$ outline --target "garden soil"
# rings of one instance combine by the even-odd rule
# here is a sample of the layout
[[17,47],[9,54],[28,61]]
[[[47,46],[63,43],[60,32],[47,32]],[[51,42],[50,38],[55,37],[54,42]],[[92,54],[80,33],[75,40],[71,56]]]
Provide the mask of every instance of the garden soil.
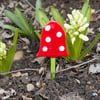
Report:
[[[50,74],[49,69],[50,64],[49,58],[44,58],[43,60],[39,59],[38,61],[36,55],[39,49],[39,40],[35,40],[27,38],[23,35],[19,35],[19,39],[18,37],[16,56],[15,54],[14,60],[11,71],[17,71],[14,73],[12,73],[6,76],[0,76],[0,100],[100,100],[100,73],[94,73],[96,74],[89,73],[89,67],[91,63],[96,64],[97,62],[96,61],[77,67],[79,68],[69,70],[64,72],[60,72],[56,74],[56,78],[55,80],[51,80],[50,78]],[[71,11],[74,9],[81,9],[83,4],[85,0],[42,0],[42,7],[49,17],[52,19],[49,9],[50,6],[55,6],[59,11],[65,20],[65,21],[69,20],[67,18],[67,14],[72,12]],[[35,13],[34,8],[32,9],[25,0],[0,0],[0,9],[7,9],[13,12],[14,12],[14,8],[15,6],[19,7],[25,16],[31,16],[33,20],[33,24],[35,29],[40,29],[40,28],[39,24],[35,21],[34,22],[35,15],[34,17]],[[100,0],[90,0],[90,6],[91,4],[93,15],[92,13],[90,28],[88,35],[90,39],[87,43],[84,44],[84,49],[86,48],[100,31]],[[56,63],[57,68],[61,70],[62,69],[71,67],[72,65],[76,65],[80,63],[80,62],[75,62],[76,61],[70,62],[60,57],[58,57]],[[7,49],[11,44],[12,38],[11,34],[14,34],[11,31],[0,28],[0,36],[5,33],[5,34],[2,40],[7,44]],[[97,55],[96,49],[97,47],[97,43],[87,56],[81,62],[81,63],[84,62],[88,61],[92,59],[94,55]],[[3,12],[2,12],[0,16],[0,21],[5,23],[7,24],[11,24],[15,26],[7,17],[6,18]],[[23,71],[20,69],[39,69],[40,72],[41,67],[45,69],[42,71],[44,72],[40,73],[36,70],[23,70]],[[29,0],[30,3],[35,7],[36,0]],[[31,88],[27,85],[32,84]],[[5,92],[3,94],[3,91],[7,91]],[[18,71],[15,70],[20,70]]]

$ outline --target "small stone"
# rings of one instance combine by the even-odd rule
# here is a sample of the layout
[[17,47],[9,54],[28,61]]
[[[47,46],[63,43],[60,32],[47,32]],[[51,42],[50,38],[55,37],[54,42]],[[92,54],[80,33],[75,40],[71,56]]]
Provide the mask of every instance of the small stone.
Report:
[[37,82],[36,85],[39,89],[41,87],[41,83],[39,82]]
[[26,88],[27,86],[27,91],[29,92],[34,90],[35,88],[33,84],[27,84]]
[[58,5],[55,3],[53,3],[53,6],[56,7]]
[[97,45],[96,52],[99,53],[100,51],[100,41]]
[[12,74],[12,77],[17,77],[21,76],[21,72],[17,72],[17,73]]
[[30,43],[30,42],[28,38],[21,38],[28,46]]
[[72,10],[74,8],[71,7],[68,9]]
[[89,81],[86,83],[89,85],[92,83]]
[[45,12],[49,12],[49,7],[45,9]]
[[82,83],[79,81],[81,80],[75,79],[78,84]]
[[21,74],[21,76],[27,76],[28,78],[28,73],[25,73]]
[[97,11],[94,9],[92,9],[92,13],[95,13]]
[[61,10],[61,14],[65,14],[66,11],[65,10]]
[[98,95],[95,91],[93,94],[92,92],[92,96],[98,96]]
[[61,4],[61,8],[64,8],[64,4]]
[[27,96],[22,96],[23,100],[32,100],[32,98],[28,98]]
[[24,46],[23,48],[24,50],[28,49],[28,46]]
[[15,61],[17,61],[22,59],[24,54],[23,51],[18,51],[15,53],[14,60]]
[[46,83],[42,83],[42,87],[46,85]]
[[0,94],[6,93],[5,92],[5,90],[1,88],[0,89]]

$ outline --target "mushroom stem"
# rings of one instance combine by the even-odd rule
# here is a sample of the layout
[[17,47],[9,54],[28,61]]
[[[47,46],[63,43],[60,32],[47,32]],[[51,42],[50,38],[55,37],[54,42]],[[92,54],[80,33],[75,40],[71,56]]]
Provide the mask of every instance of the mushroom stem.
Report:
[[52,80],[56,79],[55,78],[55,62],[56,58],[50,58],[51,62],[51,69],[50,69],[52,74],[51,77]]

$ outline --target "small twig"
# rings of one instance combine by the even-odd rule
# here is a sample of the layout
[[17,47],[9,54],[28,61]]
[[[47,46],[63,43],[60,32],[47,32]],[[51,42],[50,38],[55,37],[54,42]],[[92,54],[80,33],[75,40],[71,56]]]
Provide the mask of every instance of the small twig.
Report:
[[40,83],[42,80],[42,78],[46,71],[47,63],[45,66],[45,69],[44,69],[40,78],[39,81]]
[[42,78],[45,72],[43,70],[43,72],[39,80],[40,83],[42,80]]
[[100,12],[100,9],[95,12],[96,14]]
[[35,10],[35,7],[27,0],[25,0],[28,5],[34,10]]
[[59,71],[56,72],[56,74],[60,72],[62,72],[72,69],[74,69],[85,64],[92,62],[95,60],[99,59],[98,58],[94,58],[94,59],[87,61],[77,65],[69,67],[70,68],[63,69]]
[[36,90],[35,89],[35,94],[33,94],[33,96],[40,95],[40,92],[41,94],[44,90],[44,87],[41,88]]
[[42,93],[38,94],[45,99],[48,100],[49,98],[43,94]]
[[5,75],[14,73],[18,72],[29,71],[37,71],[38,73],[39,69],[33,69],[27,68],[25,69],[21,69],[9,72],[4,73],[0,73],[0,75]]

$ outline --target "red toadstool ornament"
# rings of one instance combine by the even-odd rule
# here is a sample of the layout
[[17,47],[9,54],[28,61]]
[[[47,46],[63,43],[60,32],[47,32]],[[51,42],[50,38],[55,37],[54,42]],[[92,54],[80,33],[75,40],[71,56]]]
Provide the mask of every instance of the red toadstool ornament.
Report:
[[37,55],[39,57],[48,56],[46,57],[51,57],[51,72],[52,74],[51,79],[55,79],[55,68],[56,70],[55,65],[56,65],[55,62],[55,57],[62,56],[68,56],[68,55],[66,47],[65,33],[62,27],[58,23],[54,21],[50,21],[49,23],[45,25],[42,31],[41,38],[40,50],[39,51]]
[[50,21],[49,23],[45,25],[42,31],[41,38],[40,50],[39,51],[37,55],[39,57],[47,56],[48,57],[54,58],[60,56],[68,56],[67,50],[66,47],[65,33],[63,29],[60,25],[59,23],[58,25],[58,23],[54,21]]

